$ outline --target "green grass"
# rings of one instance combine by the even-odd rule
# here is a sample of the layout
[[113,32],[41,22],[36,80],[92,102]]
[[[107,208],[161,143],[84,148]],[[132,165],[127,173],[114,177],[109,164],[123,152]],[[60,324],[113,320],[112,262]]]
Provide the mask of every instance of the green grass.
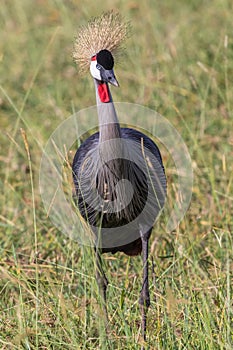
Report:
[[[123,61],[115,69],[121,88],[113,90],[114,100],[141,104],[156,110],[170,121],[183,137],[191,155],[194,173],[193,198],[185,218],[173,233],[165,233],[163,224],[155,227],[151,241],[150,270],[151,284],[150,288],[152,304],[148,314],[148,343],[151,349],[233,349],[232,270],[233,244],[232,240],[233,218],[233,117],[232,112],[233,90],[232,83],[233,69],[232,2],[225,0],[180,2],[127,1],[87,2],[40,0],[2,1],[0,9],[0,120],[1,132],[0,179],[1,183],[0,202],[0,349],[140,349],[140,313],[137,301],[141,284],[141,257],[131,259],[121,254],[105,255],[105,268],[110,283],[108,291],[108,306],[110,318],[109,341],[104,338],[102,309],[94,276],[93,251],[87,247],[80,246],[53,227],[43,207],[39,192],[38,176],[42,151],[50,135],[59,124],[76,111],[95,104],[94,90],[90,76],[79,77],[71,57],[73,40],[77,27],[104,10],[117,9],[132,22],[132,34],[126,44],[126,52]],[[169,201],[173,192],[174,166],[164,148],[163,153],[169,184]]]

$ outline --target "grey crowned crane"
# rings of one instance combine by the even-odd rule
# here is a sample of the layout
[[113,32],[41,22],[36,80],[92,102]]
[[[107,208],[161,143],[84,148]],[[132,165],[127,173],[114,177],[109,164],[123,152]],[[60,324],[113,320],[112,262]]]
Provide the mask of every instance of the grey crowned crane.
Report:
[[89,69],[94,81],[99,127],[99,131],[87,138],[78,149],[74,158],[72,168],[78,208],[82,216],[89,224],[94,234],[95,240],[94,247],[96,254],[96,277],[100,292],[104,301],[106,315],[107,315],[106,298],[106,291],[108,282],[102,267],[101,258],[102,253],[115,253],[119,251],[131,256],[142,254],[143,269],[142,284],[139,301],[142,317],[142,336],[146,341],[146,320],[147,310],[150,304],[148,273],[148,243],[154,223],[164,205],[166,194],[166,179],[160,151],[152,139],[136,129],[121,127],[117,115],[110,90],[109,85],[119,86],[114,73],[114,57],[116,58],[122,42],[127,35],[127,28],[128,24],[123,22],[119,14],[108,12],[89,22],[87,26],[81,28],[75,41],[73,58],[82,70]]

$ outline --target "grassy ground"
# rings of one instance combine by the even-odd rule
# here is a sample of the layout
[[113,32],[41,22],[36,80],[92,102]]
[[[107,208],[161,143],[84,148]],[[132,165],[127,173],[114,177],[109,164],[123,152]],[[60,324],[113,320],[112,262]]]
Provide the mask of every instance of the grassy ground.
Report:
[[[155,228],[151,242],[150,274],[152,283],[150,288],[152,305],[149,311],[148,334],[150,349],[233,349],[232,275],[233,265],[232,259],[233,251],[232,233],[233,225],[233,145],[232,112],[233,90],[232,83],[233,69],[232,2],[225,0],[177,2],[108,1],[104,2],[43,0],[1,1],[0,12],[0,109],[1,142],[0,169],[1,179],[0,208],[0,349],[140,349],[140,315],[137,302],[141,278],[141,257],[132,259],[120,254],[105,256],[105,267],[110,284],[108,292],[110,323],[109,342],[104,341],[101,303],[94,278],[92,252],[86,247],[79,246],[56,229],[47,217],[39,194],[38,175],[42,149],[53,130],[72,113],[95,103],[92,81],[88,75],[82,78],[78,77],[71,56],[74,35],[78,25],[86,23],[88,18],[110,8],[117,9],[132,22],[132,35],[126,46],[125,61],[115,67],[121,89],[114,89],[114,100],[133,102],[153,108],[170,120],[185,140],[192,158],[194,173],[193,198],[187,214],[177,230],[171,233],[164,233],[163,224]],[[173,172],[165,153],[164,156],[171,191]]]

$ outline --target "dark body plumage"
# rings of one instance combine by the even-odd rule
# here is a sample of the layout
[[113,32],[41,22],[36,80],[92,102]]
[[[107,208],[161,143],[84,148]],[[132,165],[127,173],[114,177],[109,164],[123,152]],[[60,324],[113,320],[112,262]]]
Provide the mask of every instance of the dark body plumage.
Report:
[[[76,193],[76,199],[80,212],[84,219],[92,225],[96,226],[101,215],[101,227],[105,228],[110,227],[121,227],[124,231],[124,226],[129,222],[123,213],[107,213],[95,212],[91,205],[84,201],[83,190],[80,185],[80,178],[83,167],[85,167],[86,155],[92,150],[98,147],[99,143],[99,132],[96,132],[85,140],[81,145],[77,151],[74,158],[72,167],[73,173],[73,177]],[[160,152],[157,146],[149,137],[137,130],[129,128],[121,128],[121,138],[134,141],[140,145],[143,143],[143,146],[151,152],[157,161],[157,163],[153,164],[155,169],[160,165],[159,173],[160,177],[159,181],[161,182],[164,190],[164,195],[165,197],[166,180]],[[133,163],[127,159],[123,159],[124,166],[127,167],[132,166],[135,174],[136,184],[140,193],[140,201],[133,196],[131,205],[134,209],[134,213],[130,220],[136,219],[140,214],[144,208],[147,199],[148,189],[145,176],[137,164]],[[115,253],[119,251],[131,256],[140,254],[142,249],[142,243],[139,230],[135,230],[135,238],[128,243],[123,245],[106,247],[100,247],[99,251],[103,253],[108,252]],[[99,180],[99,174],[97,173],[94,180],[97,189]],[[115,192],[115,188],[109,188],[108,191],[113,197]],[[100,194],[102,198],[104,198],[103,187]],[[127,177],[127,174],[122,173],[122,178]],[[106,181],[102,178],[103,183]],[[90,178],[90,182],[94,181]],[[91,185],[88,190],[91,190]],[[127,230],[124,234],[127,235]],[[120,180],[119,177],[116,182]],[[126,179],[130,181],[132,179]],[[156,213],[154,219],[156,219]]]

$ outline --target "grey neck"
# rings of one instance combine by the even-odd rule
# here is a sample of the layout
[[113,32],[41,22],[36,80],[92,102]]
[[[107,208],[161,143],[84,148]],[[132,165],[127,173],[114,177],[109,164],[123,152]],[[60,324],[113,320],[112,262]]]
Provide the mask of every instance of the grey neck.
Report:
[[[119,211],[119,204],[125,203],[121,193],[116,194],[116,188],[120,188],[118,183],[121,183],[122,175],[126,173],[124,162],[125,149],[123,141],[121,137],[121,130],[109,87],[107,86],[110,101],[105,103],[101,102],[98,91],[99,82],[95,80],[96,97],[99,126],[99,142],[96,156],[98,160],[98,192],[102,194],[102,198],[106,198],[107,202],[111,201],[114,209],[113,212],[115,213]],[[125,193],[126,189],[122,192]]]
[[114,105],[109,87],[107,87],[109,91],[110,101],[106,103],[101,102],[100,97],[99,99],[98,89],[99,83],[95,78],[94,80],[96,95],[96,99],[98,115],[99,123],[99,131],[100,135],[99,140],[100,143],[113,139],[117,139],[121,137],[121,132],[119,122]]

